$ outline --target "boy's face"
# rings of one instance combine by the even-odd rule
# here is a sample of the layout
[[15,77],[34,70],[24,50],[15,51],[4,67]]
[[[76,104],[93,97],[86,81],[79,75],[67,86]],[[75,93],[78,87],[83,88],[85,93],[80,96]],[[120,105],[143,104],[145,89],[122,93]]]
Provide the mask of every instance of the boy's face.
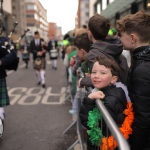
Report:
[[127,34],[126,32],[122,32],[119,36],[120,39],[122,43],[125,50],[130,50],[131,51],[135,49],[134,40],[133,42],[134,38],[133,40],[133,34]]
[[91,78],[92,82],[94,86],[95,87],[99,89],[101,89],[115,83],[117,80],[117,76],[113,76],[111,72],[111,69],[109,68],[107,68],[103,65],[101,65],[97,62],[95,62],[92,69]]

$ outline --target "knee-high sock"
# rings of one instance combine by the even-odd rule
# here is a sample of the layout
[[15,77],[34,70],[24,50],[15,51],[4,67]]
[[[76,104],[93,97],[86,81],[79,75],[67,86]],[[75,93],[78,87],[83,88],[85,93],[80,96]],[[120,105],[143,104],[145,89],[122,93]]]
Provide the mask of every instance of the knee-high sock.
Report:
[[42,70],[40,72],[42,84],[45,84],[45,72],[46,71]]
[[38,82],[41,82],[41,78],[40,71],[36,71],[36,75],[37,75]]
[[2,107],[0,107],[0,117],[3,121],[4,117],[4,108]]
[[57,59],[52,60],[54,61],[53,64],[54,62],[54,67],[57,68]]

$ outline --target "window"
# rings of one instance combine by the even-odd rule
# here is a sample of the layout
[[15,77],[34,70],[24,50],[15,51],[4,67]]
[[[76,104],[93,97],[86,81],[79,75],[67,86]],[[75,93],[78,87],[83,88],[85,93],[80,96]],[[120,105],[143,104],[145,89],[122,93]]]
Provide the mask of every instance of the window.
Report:
[[86,12],[86,16],[89,16],[89,12]]
[[96,9],[98,14],[102,13],[101,12],[101,5],[99,4],[97,4]]
[[102,2],[102,10],[105,10],[107,6],[107,2],[108,1],[104,0]]
[[29,18],[34,18],[34,14],[27,14],[26,17]]
[[33,23],[27,23],[27,26],[35,26],[35,24]]
[[27,10],[37,10],[37,6],[36,6],[33,4],[28,4],[27,6]]
[[115,0],[109,0],[109,3],[111,3]]
[[32,0],[26,0],[26,2],[32,2]]

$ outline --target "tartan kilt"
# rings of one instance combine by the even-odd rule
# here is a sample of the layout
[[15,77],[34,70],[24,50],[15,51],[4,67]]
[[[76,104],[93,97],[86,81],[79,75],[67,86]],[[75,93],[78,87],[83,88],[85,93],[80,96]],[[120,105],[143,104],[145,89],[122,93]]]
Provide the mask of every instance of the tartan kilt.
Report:
[[3,78],[1,79],[0,80],[0,107],[6,106],[10,104],[8,93],[7,88],[6,80],[7,79]]
[[34,60],[33,65],[34,69],[38,70],[42,69],[45,69],[46,67],[46,62],[45,57],[38,57]]

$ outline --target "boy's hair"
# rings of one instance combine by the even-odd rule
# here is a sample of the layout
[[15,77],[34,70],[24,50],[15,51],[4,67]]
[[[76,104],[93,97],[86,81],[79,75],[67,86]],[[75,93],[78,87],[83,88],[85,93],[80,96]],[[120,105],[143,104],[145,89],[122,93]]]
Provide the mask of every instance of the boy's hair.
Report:
[[101,40],[105,39],[107,35],[110,28],[110,24],[108,20],[104,17],[98,14],[96,14],[90,18],[88,24],[88,28],[91,32],[93,36],[96,40]]
[[130,14],[121,19],[117,21],[116,27],[118,32],[118,36],[121,32],[125,32],[129,34],[134,33],[138,34],[139,37],[141,42],[148,42],[150,39],[150,14],[147,13],[143,11],[140,11],[135,14]]
[[86,33],[82,33],[84,34],[80,34],[75,37],[74,41],[74,45],[79,49],[83,49],[87,52],[89,52],[91,45],[92,44],[88,37],[88,34]]
[[113,76],[118,76],[118,74],[120,70],[120,69],[117,63],[112,59],[107,57],[102,56],[98,56],[97,55],[96,60],[95,62],[99,61],[97,62],[101,65],[103,65],[107,68],[111,69],[111,72]]

